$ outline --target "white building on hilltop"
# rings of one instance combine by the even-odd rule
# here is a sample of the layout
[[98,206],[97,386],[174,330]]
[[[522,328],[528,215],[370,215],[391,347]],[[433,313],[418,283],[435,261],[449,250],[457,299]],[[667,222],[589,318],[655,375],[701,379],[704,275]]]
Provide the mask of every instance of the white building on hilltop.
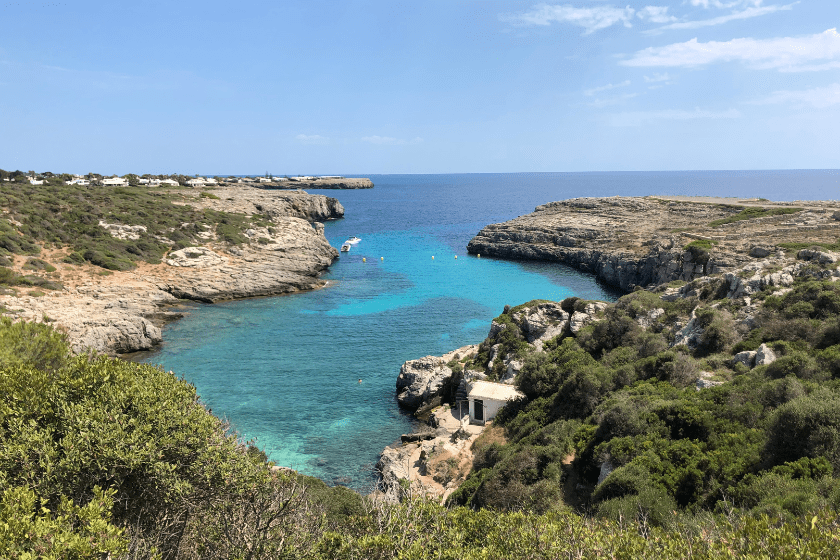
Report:
[[494,418],[498,412],[507,402],[525,396],[511,385],[478,380],[469,384],[468,394],[470,423],[484,424]]
[[114,176],[116,177],[106,178],[102,180],[102,186],[128,186],[128,181],[123,178]]

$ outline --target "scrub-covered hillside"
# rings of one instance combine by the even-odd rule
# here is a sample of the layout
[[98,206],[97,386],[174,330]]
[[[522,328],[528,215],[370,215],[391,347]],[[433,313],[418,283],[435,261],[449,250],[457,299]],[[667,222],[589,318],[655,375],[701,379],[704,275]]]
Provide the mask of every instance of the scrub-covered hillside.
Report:
[[[836,258],[827,252],[804,250],[796,263],[779,270],[772,259],[724,276],[662,286],[655,292],[638,290],[609,305],[570,298],[560,303],[534,302],[508,310],[494,321],[490,336],[459,375],[468,377],[513,378],[526,398],[508,405],[496,420],[507,442],[478,446],[472,474],[451,499],[452,503],[509,510],[548,511],[572,509],[616,520],[642,517],[649,523],[666,524],[675,511],[723,513],[736,510],[788,520],[825,507],[840,506],[840,294]],[[558,334],[546,340],[533,337],[535,323]]]

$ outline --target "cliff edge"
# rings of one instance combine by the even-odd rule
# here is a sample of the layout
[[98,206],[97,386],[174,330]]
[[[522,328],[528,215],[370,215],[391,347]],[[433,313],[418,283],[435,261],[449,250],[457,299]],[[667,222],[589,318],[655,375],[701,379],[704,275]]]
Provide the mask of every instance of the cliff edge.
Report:
[[[113,355],[151,349],[162,341],[161,328],[165,322],[182,316],[171,307],[184,299],[210,303],[228,299],[284,294],[323,287],[325,283],[320,277],[339,254],[325,239],[322,221],[344,217],[344,208],[333,198],[301,192],[277,192],[238,186],[213,189],[178,191],[183,198],[178,203],[201,211],[241,217],[245,229],[241,231],[200,222],[182,224],[159,241],[172,245],[189,231],[193,237],[186,248],[173,247],[159,263],[137,261],[133,270],[107,270],[87,262],[68,264],[68,248],[41,247],[38,260],[47,269],[38,276],[54,287],[45,291],[24,288],[0,289],[0,313],[19,319],[50,323],[67,333],[71,347],[78,353],[92,350]],[[113,224],[101,222],[102,237],[117,239],[134,239],[145,227],[125,223]],[[9,274],[27,274],[34,260],[25,255],[10,254],[4,259]]]
[[468,244],[468,253],[511,259],[541,260],[560,262],[586,272],[590,272],[609,284],[627,291],[639,286],[652,286],[676,280],[690,281],[699,277],[735,270],[757,259],[791,249],[791,239],[801,245],[835,242],[840,234],[840,203],[835,201],[782,203],[755,199],[650,196],[639,197],[579,198],[540,205],[533,213],[502,223],[485,226]]

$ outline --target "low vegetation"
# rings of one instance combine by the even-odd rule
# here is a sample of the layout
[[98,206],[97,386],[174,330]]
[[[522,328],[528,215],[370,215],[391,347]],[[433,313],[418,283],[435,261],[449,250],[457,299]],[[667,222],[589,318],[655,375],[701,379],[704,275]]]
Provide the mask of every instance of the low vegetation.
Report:
[[[161,368],[102,357],[71,357],[64,335],[43,324],[0,322],[0,557],[17,558],[303,559],[550,558],[765,558],[768,548],[779,558],[825,558],[840,555],[840,529],[836,513],[840,406],[834,378],[840,374],[837,319],[840,300],[833,284],[809,281],[782,297],[771,296],[758,328],[711,344],[704,355],[668,350],[632,319],[663,303],[670,317],[685,311],[685,302],[662,303],[655,294],[640,291],[621,299],[606,320],[551,342],[545,356],[531,355],[519,383],[528,398],[510,407],[477,449],[474,471],[448,507],[408,494],[397,502],[363,497],[350,490],[272,467],[260,450],[243,442],[201,404],[192,386]],[[746,372],[730,365],[734,340],[749,347],[768,340],[782,356],[775,364]],[[734,379],[726,385],[698,392],[690,385],[695,368],[714,366]],[[614,470],[593,493],[592,484],[607,453]],[[783,341],[776,336],[795,323],[797,336]],[[720,319],[713,310],[709,325]]]
[[[512,511],[559,512],[577,510],[615,521],[644,519],[647,524],[666,526],[675,511],[694,516],[732,512],[793,522],[815,512],[840,508],[840,283],[804,277],[783,295],[759,294],[765,303],[748,327],[736,318],[737,306],[725,299],[726,289],[720,280],[695,285],[697,296],[668,302],[651,292],[639,291],[625,296],[575,336],[567,332],[548,342],[541,353],[524,343],[511,315],[505,313],[495,321],[507,325],[502,342],[525,363],[515,383],[526,397],[505,407],[495,421],[504,428],[508,443],[477,449],[473,472],[450,499],[450,504]],[[693,311],[697,332],[691,345],[671,347],[674,333],[668,326]],[[757,350],[764,343],[779,358],[771,364],[751,368],[732,359],[737,352]],[[701,375],[726,383],[698,391],[694,384]],[[637,320],[655,310],[661,310],[648,328],[642,328]],[[474,368],[481,368],[486,346],[500,342],[495,339],[482,345]],[[579,309],[585,301],[566,300],[563,309]]]
[[744,207],[743,207],[737,214],[710,222],[708,226],[715,227],[735,222],[772,216],[794,214],[804,209],[795,207],[781,208]]
[[[199,210],[182,203],[186,195],[178,189],[170,191],[151,190],[143,187],[122,187],[65,185],[59,181],[41,185],[32,185],[27,182],[0,182],[0,256],[12,254],[38,257],[42,248],[69,248],[69,253],[62,261],[71,264],[89,263],[111,270],[125,270],[134,268],[137,262],[158,263],[167,251],[204,243],[199,234],[215,233],[218,239],[233,245],[250,241],[242,232],[250,227],[269,224],[267,219],[211,210]],[[111,235],[100,223],[130,226],[142,226],[123,239]],[[38,270],[47,271],[53,266],[39,259],[29,261],[45,264]],[[212,193],[201,192],[201,197],[216,198]]]

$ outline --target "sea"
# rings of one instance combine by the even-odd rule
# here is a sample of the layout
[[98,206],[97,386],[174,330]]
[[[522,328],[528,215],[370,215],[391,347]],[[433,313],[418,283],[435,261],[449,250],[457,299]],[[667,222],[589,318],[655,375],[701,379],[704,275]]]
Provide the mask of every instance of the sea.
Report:
[[588,275],[556,263],[510,261],[467,255],[466,244],[483,226],[530,213],[540,204],[576,197],[671,195],[758,197],[774,200],[840,199],[840,170],[786,170],[782,171],[702,171],[403,175],[344,174],[372,178],[374,189],[309,191],[337,198],[345,208],[345,218],[325,223],[325,235],[336,249],[352,235],[362,239],[347,253],[343,253],[322,277],[329,282],[324,289],[279,297],[259,298],[208,305],[187,303],[187,316],[165,327],[161,349],[142,360],[174,371],[196,387],[202,401],[218,416],[227,419],[240,438],[261,448],[276,463],[319,478],[331,485],[344,485],[366,493],[375,483],[374,465],[383,449],[416,428],[415,421],[396,404],[395,382],[404,361],[444,353],[469,344],[477,344],[487,336],[491,320],[507,306],[538,299],[561,300],[570,296],[614,302],[621,294]]

